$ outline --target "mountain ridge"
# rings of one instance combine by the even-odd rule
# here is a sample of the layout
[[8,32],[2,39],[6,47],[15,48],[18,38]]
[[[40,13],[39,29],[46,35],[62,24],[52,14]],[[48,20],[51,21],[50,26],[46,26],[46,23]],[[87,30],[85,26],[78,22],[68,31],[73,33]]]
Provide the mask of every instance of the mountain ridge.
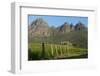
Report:
[[28,27],[28,32],[29,38],[37,36],[41,36],[39,37],[46,36],[47,37],[51,35],[62,33],[62,34],[65,33],[66,33],[79,30],[86,29],[88,28],[81,22],[79,22],[74,26],[72,23],[70,24],[66,22],[61,25],[57,27],[50,27],[48,23],[48,21],[47,23],[44,19],[40,18],[38,18],[32,22]]

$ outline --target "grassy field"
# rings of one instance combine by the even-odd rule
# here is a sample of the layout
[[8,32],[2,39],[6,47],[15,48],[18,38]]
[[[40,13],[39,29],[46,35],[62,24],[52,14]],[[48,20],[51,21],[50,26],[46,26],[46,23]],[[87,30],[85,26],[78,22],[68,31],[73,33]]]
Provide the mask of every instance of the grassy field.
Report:
[[42,43],[29,43],[28,46],[28,60],[44,60],[59,59],[68,59],[83,58],[87,58],[88,56],[87,57],[88,53],[87,49],[82,48],[70,47],[66,45],[56,44],[49,44],[45,43],[44,45],[44,49],[43,51]]

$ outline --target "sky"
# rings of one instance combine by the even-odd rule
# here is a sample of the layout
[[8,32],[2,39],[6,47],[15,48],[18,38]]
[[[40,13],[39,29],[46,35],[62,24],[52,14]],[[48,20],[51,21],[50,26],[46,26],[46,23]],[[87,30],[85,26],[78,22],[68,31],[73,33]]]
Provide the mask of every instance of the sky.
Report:
[[52,26],[57,27],[65,23],[66,22],[70,24],[72,23],[74,25],[78,23],[79,21],[83,23],[87,28],[88,24],[88,17],[72,16],[46,16],[42,15],[44,16],[40,15],[42,16],[36,15],[28,15],[28,24],[29,26],[32,22],[33,21],[37,19],[37,18],[41,18],[47,22],[48,22],[49,26]]

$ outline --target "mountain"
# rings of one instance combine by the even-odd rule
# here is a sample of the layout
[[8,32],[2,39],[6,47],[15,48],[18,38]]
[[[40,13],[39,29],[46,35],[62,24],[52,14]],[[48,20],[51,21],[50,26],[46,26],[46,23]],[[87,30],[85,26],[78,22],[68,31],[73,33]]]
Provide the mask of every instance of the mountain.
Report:
[[71,24],[68,24],[66,21],[65,23],[57,28],[58,33],[66,33],[74,31],[87,29],[83,23],[79,22],[74,26],[71,22]]
[[78,30],[87,29],[83,23],[79,22],[78,22],[75,27],[75,30]]
[[57,29],[59,33],[63,33],[70,32],[70,26],[66,21],[64,24],[57,28]]
[[37,18],[39,19],[34,20],[31,25],[28,26],[28,32],[29,36],[33,37],[37,36],[41,36],[46,35],[44,36],[49,36],[49,27],[48,23],[41,18]]
[[74,25],[71,23],[70,26],[70,31],[74,31],[75,29]]
[[87,30],[87,28],[83,23],[79,22],[75,25],[71,24],[73,23],[70,24],[66,22],[62,24],[62,25],[58,27],[53,27],[55,26],[50,27],[48,23],[44,20],[42,18],[38,18],[32,22],[28,27],[28,37],[29,41],[32,40],[33,40],[33,38],[37,37],[41,37],[39,38],[44,37],[56,36],[60,34],[66,34],[67,36],[71,36],[65,33],[69,33],[74,35],[75,34],[69,32],[73,32],[81,30],[85,30],[83,29]]

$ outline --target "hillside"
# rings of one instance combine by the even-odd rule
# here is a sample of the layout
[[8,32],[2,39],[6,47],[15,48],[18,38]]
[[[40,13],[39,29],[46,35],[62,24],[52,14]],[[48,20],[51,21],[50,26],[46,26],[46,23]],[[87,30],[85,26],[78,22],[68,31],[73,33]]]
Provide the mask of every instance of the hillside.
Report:
[[51,36],[51,39],[49,39],[53,41],[53,43],[59,43],[65,41],[70,41],[74,46],[83,48],[87,48],[87,44],[88,40],[86,39],[88,39],[88,35],[87,30],[77,30],[79,31],[75,31],[62,34],[58,34],[54,36]]
[[75,47],[78,47],[87,48],[87,43],[88,35],[87,26],[86,28],[84,24],[80,22],[73,26],[73,24],[69,24],[66,22],[60,26],[56,27],[57,28],[53,27],[50,27],[48,23],[44,20],[40,18],[37,19],[32,22],[32,23],[28,28],[28,41],[30,42],[34,42],[38,43],[43,42],[49,43],[60,44],[61,42],[68,41],[72,43]]

